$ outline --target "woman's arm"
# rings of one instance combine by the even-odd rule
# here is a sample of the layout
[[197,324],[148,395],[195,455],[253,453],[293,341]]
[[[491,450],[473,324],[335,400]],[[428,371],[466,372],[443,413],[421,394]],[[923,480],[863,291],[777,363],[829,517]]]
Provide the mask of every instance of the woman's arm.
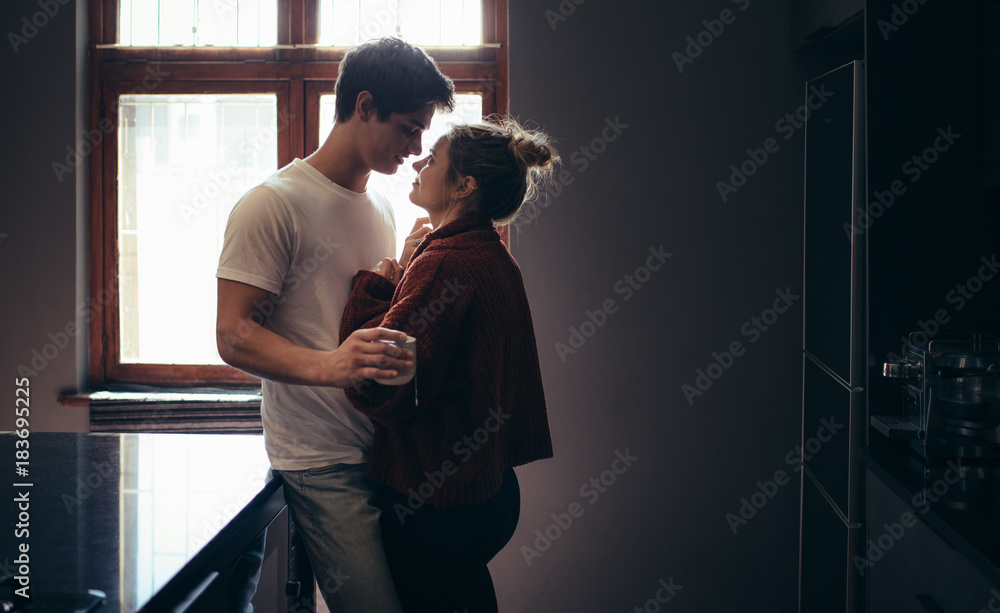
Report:
[[393,283],[378,273],[373,271],[364,270],[357,272],[352,281],[352,292],[348,299],[341,321],[341,340],[355,330],[372,327],[376,327],[380,324],[366,325],[372,322],[380,322],[389,309],[396,287]]
[[[462,322],[468,313],[475,292],[469,269],[461,264],[463,258],[468,262],[469,254],[460,255],[454,251],[442,254],[435,252],[423,254],[411,262],[386,311],[383,299],[389,282],[377,274],[366,270],[357,274],[342,320],[341,339],[358,329],[381,327],[403,331],[417,339],[417,370],[414,380],[402,386],[385,386],[370,380],[346,390],[347,396],[357,409],[374,420],[389,427],[405,422],[432,405],[442,386],[454,358]],[[419,407],[414,401],[414,386],[419,388]]]

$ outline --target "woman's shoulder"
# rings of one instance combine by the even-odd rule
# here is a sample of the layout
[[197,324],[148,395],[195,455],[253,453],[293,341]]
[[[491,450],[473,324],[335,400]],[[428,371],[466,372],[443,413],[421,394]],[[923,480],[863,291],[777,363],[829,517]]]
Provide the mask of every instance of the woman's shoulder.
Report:
[[412,260],[407,271],[422,277],[432,277],[440,275],[457,275],[474,283],[492,285],[498,278],[513,277],[520,278],[520,270],[506,246],[499,240],[493,241],[486,240],[477,242],[467,242],[460,248],[450,245],[431,244]]

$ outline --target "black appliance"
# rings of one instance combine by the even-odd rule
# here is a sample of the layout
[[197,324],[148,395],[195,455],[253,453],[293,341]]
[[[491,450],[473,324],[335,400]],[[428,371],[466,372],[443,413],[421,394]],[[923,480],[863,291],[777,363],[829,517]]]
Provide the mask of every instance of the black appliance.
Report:
[[902,388],[902,411],[898,416],[872,415],[870,419],[872,426],[888,438],[909,440],[910,448],[925,460],[967,459],[1000,460],[1000,339],[975,334],[928,339],[926,333],[914,332],[909,335],[903,359],[885,362],[883,376],[899,381]]
[[861,543],[862,473],[857,453],[865,433],[866,360],[865,271],[867,234],[862,227],[865,209],[865,157],[864,64],[856,60],[806,83],[806,93],[820,91],[828,95],[822,105],[813,104],[805,125],[804,285],[802,433],[799,580],[799,611],[806,613],[842,613],[856,611],[860,597],[858,581],[851,562]]

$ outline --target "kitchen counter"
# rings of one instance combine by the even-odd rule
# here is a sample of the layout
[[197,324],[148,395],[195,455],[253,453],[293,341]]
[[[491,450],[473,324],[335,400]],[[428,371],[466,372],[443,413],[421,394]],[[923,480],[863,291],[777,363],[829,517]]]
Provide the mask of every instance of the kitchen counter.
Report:
[[[859,451],[862,464],[902,502],[899,508],[911,512],[961,557],[969,562],[995,587],[1000,586],[1000,486],[995,474],[990,480],[972,479],[958,480],[956,468],[946,465],[928,470],[902,448],[871,447],[866,451]],[[882,525],[869,524],[869,540],[887,532]],[[869,507],[878,502],[873,500],[868,500]]]
[[26,474],[18,475],[15,454],[20,439],[13,433],[0,434],[0,456],[7,464],[5,481],[0,486],[0,521],[4,522],[0,545],[0,574],[18,574],[28,569],[30,593],[36,603],[40,597],[97,590],[107,593],[107,602],[100,611],[170,610],[218,572],[213,590],[227,578],[227,565],[285,508],[280,480],[266,480],[269,465],[260,435],[30,433]]

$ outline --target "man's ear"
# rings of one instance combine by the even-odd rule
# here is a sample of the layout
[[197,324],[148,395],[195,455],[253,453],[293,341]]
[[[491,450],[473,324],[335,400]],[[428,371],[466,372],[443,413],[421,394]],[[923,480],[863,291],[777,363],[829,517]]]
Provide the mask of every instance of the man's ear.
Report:
[[366,122],[370,119],[375,116],[375,110],[371,93],[367,91],[361,91],[357,97],[354,110],[356,115],[361,121]]

